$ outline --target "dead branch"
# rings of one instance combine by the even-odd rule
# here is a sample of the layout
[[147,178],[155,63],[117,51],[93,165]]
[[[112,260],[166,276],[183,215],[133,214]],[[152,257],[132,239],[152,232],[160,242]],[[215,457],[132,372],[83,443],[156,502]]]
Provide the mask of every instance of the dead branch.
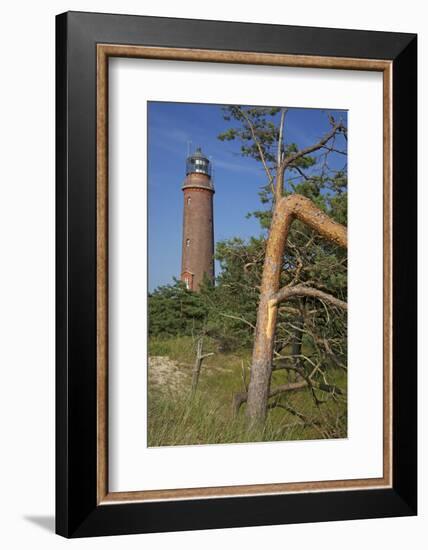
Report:
[[[269,394],[269,398],[278,395],[283,392],[296,391],[308,386],[306,381],[301,382],[291,383],[278,386],[275,388],[270,390]],[[236,417],[242,404],[247,401],[248,392],[240,392],[234,394],[233,398],[232,407],[232,412],[234,417]]]
[[[312,380],[309,385],[308,381],[307,381],[310,376],[304,380],[297,382],[280,385],[270,390],[269,393],[268,398],[274,397],[284,393],[298,391],[305,388],[308,388],[312,390],[314,388],[324,392],[339,395],[344,395],[344,392],[336,386],[317,382]],[[246,402],[248,397],[248,392],[239,392],[234,394],[232,402],[232,411],[233,417],[236,417],[242,404]],[[296,370],[296,367],[290,367],[290,370]],[[314,387],[310,388],[310,384]]]
[[343,126],[342,121],[334,124],[329,132],[325,134],[321,140],[315,144],[314,144],[292,154],[285,158],[282,163],[282,168],[287,168],[291,164],[300,158],[311,153],[323,148],[326,143],[335,135],[338,130],[342,130]]
[[248,390],[248,388],[246,376],[246,372],[243,359],[242,361],[241,359],[241,376],[243,384],[244,390],[246,393]]
[[224,317],[229,318],[240,321],[246,324],[252,328],[254,330],[255,330],[255,326],[244,318],[228,314],[222,313],[221,312],[218,314]]
[[277,305],[291,297],[303,297],[303,296],[316,298],[320,300],[325,301],[335,306],[345,310],[348,308],[347,303],[329,294],[315,288],[302,285],[296,285],[294,286],[287,286],[280,289],[270,301],[270,305]]
[[304,426],[313,426],[321,424],[319,421],[309,419],[309,418],[302,413],[298,411],[290,405],[278,401],[273,403],[269,404],[268,408],[276,408],[276,407],[285,409],[286,411],[295,416],[301,421]]
[[284,123],[285,117],[288,111],[288,109],[286,108],[282,108],[281,112],[281,116],[279,130],[278,144],[277,161],[277,166],[281,165],[282,159],[282,149],[283,137]]
[[242,115],[245,119],[252,135],[253,140],[257,147],[261,160],[269,181],[269,184],[272,185],[273,183],[273,177],[271,171],[267,165],[265,157],[262,148],[258,139],[255,132],[254,126],[246,113],[244,109],[239,109]]
[[204,354],[202,353],[203,349],[203,337],[198,339],[196,350],[196,357],[192,375],[191,395],[194,396],[196,391],[199,379],[201,369],[203,360],[208,357],[215,354],[212,352]]

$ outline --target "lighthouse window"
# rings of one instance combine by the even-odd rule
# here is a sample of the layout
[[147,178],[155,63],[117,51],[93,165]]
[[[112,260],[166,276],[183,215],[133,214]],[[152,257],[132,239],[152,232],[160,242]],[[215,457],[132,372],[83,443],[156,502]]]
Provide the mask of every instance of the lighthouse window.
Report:
[[191,201],[191,197],[188,197],[187,200],[187,204],[190,205]]
[[186,246],[189,247],[190,245],[190,239],[186,239]]

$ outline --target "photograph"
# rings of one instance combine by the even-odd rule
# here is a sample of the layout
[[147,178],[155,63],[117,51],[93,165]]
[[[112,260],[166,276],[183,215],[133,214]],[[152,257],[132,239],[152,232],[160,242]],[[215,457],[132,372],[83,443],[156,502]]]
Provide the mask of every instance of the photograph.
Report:
[[147,101],[148,303],[148,337],[147,386],[147,445],[151,447],[341,439],[348,437],[347,284],[348,112],[342,109],[281,106],[192,103]]
[[[367,18],[355,17],[348,26],[342,13],[319,8],[315,20],[242,21],[242,9],[229,19],[196,19],[180,5],[178,13],[161,16],[68,11],[56,16],[55,315],[55,472],[55,531],[66,538],[247,528],[304,524],[304,530],[350,520],[412,516],[417,514],[417,230],[417,34],[389,26],[384,11],[369,10],[381,18],[378,30],[366,29]],[[365,543],[360,537],[324,532],[320,539]],[[384,527],[366,540],[386,536]]]
[[424,397],[428,292],[424,292],[428,202],[421,135],[428,128],[427,109],[420,109],[428,65],[428,18],[423,18],[423,3],[373,2],[287,2],[116,1],[90,2],[4,2],[0,40],[4,39],[2,102],[2,258],[0,303],[2,388],[0,403],[2,457],[0,546],[5,549],[63,550],[76,540],[74,550],[197,550],[299,548],[417,550],[428,545],[428,476],[422,473],[428,418]]

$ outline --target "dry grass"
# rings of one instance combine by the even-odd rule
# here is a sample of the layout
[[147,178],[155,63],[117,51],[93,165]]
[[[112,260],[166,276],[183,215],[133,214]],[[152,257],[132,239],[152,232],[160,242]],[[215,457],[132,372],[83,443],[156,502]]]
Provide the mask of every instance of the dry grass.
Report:
[[[287,406],[288,410],[276,407],[269,411],[267,422],[262,432],[247,433],[244,426],[244,404],[237,418],[233,418],[231,405],[234,393],[244,390],[244,378],[249,379],[248,368],[251,354],[250,350],[237,353],[216,353],[204,361],[196,395],[191,399],[191,372],[194,359],[195,347],[192,339],[183,337],[165,340],[151,340],[149,346],[150,359],[148,398],[148,446],[186,445],[262,441],[307,440],[326,438],[342,438],[347,436],[347,403],[322,392],[317,392],[318,397],[324,401],[321,405],[316,405],[310,391],[305,389],[295,393],[281,396],[278,402]],[[340,370],[330,370],[328,379],[346,393],[346,373]],[[273,372],[272,387],[288,382],[288,375],[285,371]],[[204,351],[215,351],[214,344],[207,342]],[[289,411],[295,410],[304,415],[304,420]],[[243,375],[242,364],[247,374]]]

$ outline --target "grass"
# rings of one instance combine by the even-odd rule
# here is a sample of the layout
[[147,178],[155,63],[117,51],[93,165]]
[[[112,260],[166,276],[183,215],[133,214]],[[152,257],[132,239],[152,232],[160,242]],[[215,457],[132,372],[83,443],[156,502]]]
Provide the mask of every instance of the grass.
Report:
[[[283,408],[276,407],[270,410],[263,431],[248,433],[244,424],[245,403],[241,408],[238,418],[233,418],[231,405],[234,393],[244,391],[243,366],[246,373],[245,377],[248,384],[251,349],[227,353],[219,353],[207,339],[204,352],[214,351],[214,355],[204,360],[197,391],[192,399],[190,394],[191,374],[195,356],[195,345],[191,338],[181,337],[163,340],[151,338],[149,342],[149,355],[166,357],[177,362],[176,367],[180,375],[179,389],[163,379],[161,383],[149,375],[148,402],[148,446],[184,445],[263,441],[304,440],[327,438],[342,438],[347,436],[347,410],[345,401],[333,399],[329,394],[317,391],[318,398],[324,401],[320,406],[316,405],[310,391],[306,389],[282,395],[279,399],[283,405],[304,415],[305,421]],[[329,369],[329,384],[335,384],[346,393],[346,372],[336,369]],[[271,387],[286,383],[289,379],[286,371],[273,372]]]

